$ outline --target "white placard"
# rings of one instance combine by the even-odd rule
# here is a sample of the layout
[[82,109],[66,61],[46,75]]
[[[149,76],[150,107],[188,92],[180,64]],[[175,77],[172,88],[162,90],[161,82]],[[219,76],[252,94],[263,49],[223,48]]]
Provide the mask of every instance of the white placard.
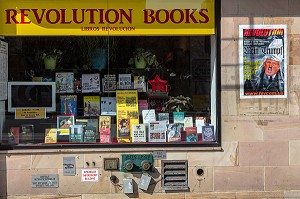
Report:
[[82,169],[81,180],[83,182],[98,182],[99,178],[98,175],[99,177],[99,170],[97,169]]

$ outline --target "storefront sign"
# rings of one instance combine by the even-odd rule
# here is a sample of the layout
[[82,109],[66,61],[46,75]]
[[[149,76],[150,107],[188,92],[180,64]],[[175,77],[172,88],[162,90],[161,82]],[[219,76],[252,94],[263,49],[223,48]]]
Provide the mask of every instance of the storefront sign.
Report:
[[32,175],[32,188],[57,188],[58,186],[58,182],[59,176],[56,174],[50,174],[46,175]]
[[85,1],[75,1],[65,0],[55,3],[51,0],[45,0],[38,3],[32,0],[14,0],[8,1],[4,0],[0,0],[0,34],[3,35],[108,35],[141,35],[145,34],[150,35],[169,35],[172,29],[172,35],[214,34],[215,23],[214,16],[214,0],[166,0],[162,1],[154,0],[148,0],[130,1],[124,0],[114,1],[110,0],[104,1],[89,0]]
[[84,182],[98,182],[99,179],[98,175],[99,177],[99,173],[98,169],[82,169],[81,181]]
[[36,108],[24,109],[22,108],[18,109],[18,107],[15,111],[15,119],[41,119],[46,118],[46,112],[45,108]]

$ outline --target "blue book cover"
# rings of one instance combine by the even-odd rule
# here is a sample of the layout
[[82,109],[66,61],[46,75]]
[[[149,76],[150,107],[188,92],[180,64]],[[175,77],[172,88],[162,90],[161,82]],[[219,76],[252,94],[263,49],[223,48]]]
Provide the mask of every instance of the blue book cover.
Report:
[[173,112],[173,123],[184,123],[184,112]]
[[214,128],[214,126],[210,125],[208,126],[202,126],[202,141],[215,141]]
[[74,116],[77,116],[77,95],[61,95],[60,98],[60,113],[63,114],[74,114]]

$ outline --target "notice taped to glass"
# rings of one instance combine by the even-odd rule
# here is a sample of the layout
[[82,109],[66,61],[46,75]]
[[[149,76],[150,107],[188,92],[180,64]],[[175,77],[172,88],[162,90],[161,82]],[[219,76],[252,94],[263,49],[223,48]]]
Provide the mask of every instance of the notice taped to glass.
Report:
[[287,98],[287,34],[286,25],[239,25],[239,54],[240,76],[240,98],[244,99],[251,98]]

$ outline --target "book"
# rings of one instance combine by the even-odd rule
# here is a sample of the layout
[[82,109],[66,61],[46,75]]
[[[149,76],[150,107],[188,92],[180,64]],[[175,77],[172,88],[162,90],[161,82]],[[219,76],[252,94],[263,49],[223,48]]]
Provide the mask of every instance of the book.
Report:
[[149,122],[148,134],[148,138],[149,142],[166,142],[166,136],[167,128],[166,121],[156,121],[154,122]]
[[101,115],[116,115],[116,97],[101,97]]
[[146,142],[146,129],[145,124],[132,124],[132,142]]
[[157,116],[157,120],[160,121],[166,121],[167,126],[169,123],[169,113],[158,113]]
[[145,81],[145,76],[134,76],[134,89],[137,89],[139,93],[140,92],[146,92],[146,85],[147,85]]
[[183,129],[183,124],[181,123],[171,123],[168,125],[167,132],[168,138],[168,142],[180,142],[181,140],[181,132]]
[[193,117],[184,117],[184,129],[186,129],[188,127],[193,127]]
[[97,137],[99,137],[98,135],[98,131],[96,126],[85,126],[84,131],[84,142],[91,143],[95,143],[97,141]]
[[142,110],[143,123],[146,124],[150,122],[156,121],[156,119],[155,110],[153,109],[148,109],[146,110]]
[[198,142],[198,140],[197,127],[187,127],[185,128],[186,134],[186,142]]
[[84,116],[96,116],[100,115],[100,96],[83,96],[83,100],[84,106],[83,104],[84,110]]
[[25,125],[21,125],[21,132],[19,134],[19,144],[24,144],[33,143],[34,141],[34,125],[30,124],[23,124]]
[[74,82],[73,84],[74,78],[74,73],[72,72],[56,72],[55,76],[56,88],[56,92],[59,93],[73,93],[74,91]]
[[60,114],[74,114],[74,116],[77,116],[77,95],[61,95],[60,98]]
[[118,85],[118,89],[132,89],[131,74],[119,74]]
[[184,112],[173,112],[173,123],[183,123],[184,125]]
[[195,119],[195,125],[197,128],[197,133],[200,134],[202,133],[202,126],[205,126],[206,124],[206,118],[201,116],[197,116]]
[[141,99],[139,100],[138,101],[138,107],[139,115],[142,115],[142,111],[145,110],[149,109],[148,106],[148,101],[146,100]]
[[[57,125],[58,141],[69,141],[69,136],[68,138],[70,131],[70,126],[73,125],[74,125],[74,114],[66,114],[62,115],[57,115]],[[65,138],[62,140],[60,139],[62,135],[67,135],[67,137],[63,137]]]
[[111,116],[99,116],[99,125],[100,139],[100,143],[110,143],[111,141]]
[[202,141],[215,141],[214,128],[214,126],[210,125],[205,125],[207,126],[202,126]]
[[8,144],[14,144],[12,145],[17,144],[15,145],[19,144],[19,138],[20,128],[18,127],[11,127],[9,128],[8,137]]
[[84,130],[85,126],[83,125],[70,125],[70,131],[69,138],[69,142],[83,142],[84,132]]
[[81,78],[82,88],[82,93],[99,93],[100,91],[100,75],[99,73],[96,73],[92,74],[82,74],[82,80]]
[[103,79],[102,80],[102,91],[105,92],[115,92],[116,90],[116,75],[114,74],[110,74],[108,75],[104,75]]
[[94,127],[96,128],[96,132],[95,137],[96,135],[96,140],[99,140],[99,122],[98,118],[88,118],[84,117],[82,118],[76,118],[75,123],[76,124],[80,124],[85,126],[86,127]]
[[118,139],[121,138],[131,139],[130,138],[130,118],[119,118],[118,121]]
[[45,131],[45,142],[46,144],[53,143],[57,143],[57,129],[55,128],[46,128]]

